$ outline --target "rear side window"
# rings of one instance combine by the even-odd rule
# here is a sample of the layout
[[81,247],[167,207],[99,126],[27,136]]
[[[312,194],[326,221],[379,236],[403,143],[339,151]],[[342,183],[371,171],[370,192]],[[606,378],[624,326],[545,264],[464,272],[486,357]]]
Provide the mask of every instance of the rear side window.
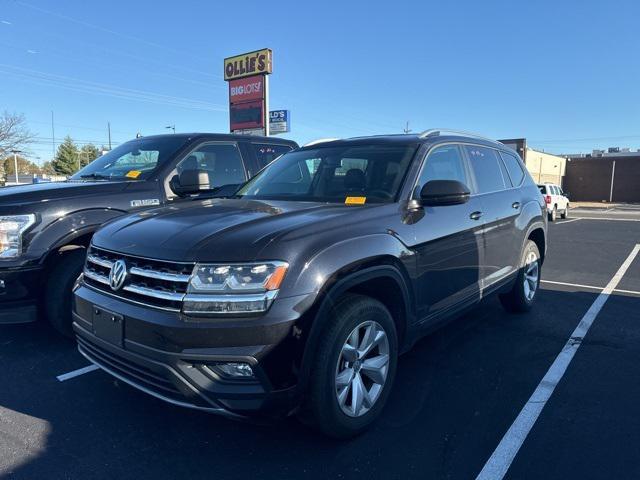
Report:
[[489,148],[473,145],[466,145],[464,147],[469,158],[470,164],[476,181],[477,193],[481,194],[504,190],[505,188],[505,183],[500,165],[497,151]]
[[525,175],[522,168],[520,161],[513,155],[509,153],[500,152],[500,156],[501,155],[512,182],[513,186],[519,186],[522,182]]
[[416,191],[418,195],[422,187],[428,182],[432,180],[456,180],[468,185],[464,164],[460,150],[457,145],[448,145],[435,148],[428,156],[425,162],[423,170],[420,177],[418,187]]
[[251,144],[252,147],[256,156],[258,162],[258,166],[261,170],[261,168],[267,165],[280,156],[292,150],[290,146],[279,145],[265,144]]

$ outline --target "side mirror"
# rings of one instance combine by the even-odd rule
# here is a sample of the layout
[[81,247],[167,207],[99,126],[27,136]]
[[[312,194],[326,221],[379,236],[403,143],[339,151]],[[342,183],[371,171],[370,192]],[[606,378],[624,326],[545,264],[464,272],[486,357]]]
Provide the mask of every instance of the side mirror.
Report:
[[209,174],[206,170],[188,169],[183,171],[178,175],[172,177],[169,184],[174,193],[179,196],[185,196],[209,190],[211,189]]
[[469,199],[470,191],[466,185],[458,181],[452,180],[431,180],[422,187],[420,194],[421,204],[424,206],[435,206],[454,205],[466,203]]

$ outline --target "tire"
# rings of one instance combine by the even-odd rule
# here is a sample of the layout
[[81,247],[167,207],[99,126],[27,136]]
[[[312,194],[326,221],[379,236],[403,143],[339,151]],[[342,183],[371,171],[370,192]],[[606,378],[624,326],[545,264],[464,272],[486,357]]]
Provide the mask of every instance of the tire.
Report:
[[548,214],[548,217],[549,221],[554,222],[556,221],[557,217],[557,208],[555,205],[551,213]]
[[59,253],[52,267],[49,271],[44,294],[44,309],[49,323],[60,333],[69,338],[73,337],[72,320],[72,288],[75,281],[82,271],[84,263],[86,251],[83,247],[73,250]]
[[[379,417],[391,390],[396,371],[398,350],[396,328],[392,316],[382,303],[370,297],[359,295],[348,294],[336,305],[321,337],[312,367],[307,401],[302,409],[307,411],[314,426],[327,435],[336,438],[348,438],[361,434]],[[347,341],[358,345],[357,349],[350,352],[358,352],[363,344],[370,326],[377,339],[380,331],[384,334],[384,339],[378,341],[368,354],[350,363],[346,359]],[[382,384],[374,382],[366,372],[366,362],[374,358],[382,361],[386,350],[388,363],[374,372]],[[360,398],[365,398],[360,402],[354,401],[353,391],[366,392]],[[338,375],[339,371],[347,386],[340,390],[338,386]],[[356,328],[362,334],[356,342],[351,334]],[[344,400],[342,405],[337,397],[340,391]],[[367,406],[367,398],[374,401]],[[375,365],[370,362],[369,367]]]
[[568,218],[569,216],[569,205],[567,202],[567,204],[562,214],[561,213],[561,218],[564,219]]
[[[514,286],[510,292],[499,296],[501,302],[505,309],[510,312],[519,313],[526,312],[530,310],[535,300],[539,287],[541,272],[541,266],[540,253],[536,244],[531,240],[527,240],[521,256],[520,268]],[[525,285],[525,275],[527,275],[527,281],[528,285]],[[535,257],[535,267],[531,261]],[[531,278],[535,276],[535,280]]]

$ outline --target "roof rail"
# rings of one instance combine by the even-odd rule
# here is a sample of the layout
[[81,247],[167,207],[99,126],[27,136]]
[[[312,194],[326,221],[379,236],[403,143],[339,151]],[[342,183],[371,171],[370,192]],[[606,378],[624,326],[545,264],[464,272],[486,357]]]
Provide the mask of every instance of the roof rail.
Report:
[[307,143],[304,145],[302,146],[305,147],[312,146],[317,144],[334,141],[339,140],[341,139],[339,138],[320,138]]
[[489,141],[496,143],[498,142],[493,139],[479,135],[475,133],[464,131],[445,128],[436,128],[430,129],[424,131],[419,134],[419,138],[424,138],[432,136],[438,136],[444,133],[466,136]]

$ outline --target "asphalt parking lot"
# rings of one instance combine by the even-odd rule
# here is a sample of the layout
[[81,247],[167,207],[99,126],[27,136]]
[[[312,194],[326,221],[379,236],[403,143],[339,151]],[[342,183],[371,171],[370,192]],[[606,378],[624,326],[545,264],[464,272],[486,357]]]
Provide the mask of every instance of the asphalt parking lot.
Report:
[[[533,312],[516,316],[505,313],[496,298],[486,299],[478,308],[425,339],[401,359],[394,389],[382,419],[367,434],[346,443],[324,438],[291,419],[270,426],[242,423],[168,405],[117,381],[99,370],[58,381],[57,376],[88,366],[70,341],[61,339],[44,324],[0,326],[0,473],[11,478],[345,478],[430,478],[469,479],[494,468],[508,468],[505,479],[640,478],[640,375],[637,366],[640,355],[640,255],[631,255],[640,240],[640,208],[572,209],[570,218],[550,225],[550,245],[543,271],[542,289]],[[547,387],[553,375],[558,382],[545,404],[531,394]],[[533,419],[525,414],[526,431],[518,430],[524,407],[543,407]],[[574,350],[565,371],[556,367],[569,343]],[[574,336],[577,326],[591,326],[583,340]],[[517,447],[512,462],[501,453]]]

